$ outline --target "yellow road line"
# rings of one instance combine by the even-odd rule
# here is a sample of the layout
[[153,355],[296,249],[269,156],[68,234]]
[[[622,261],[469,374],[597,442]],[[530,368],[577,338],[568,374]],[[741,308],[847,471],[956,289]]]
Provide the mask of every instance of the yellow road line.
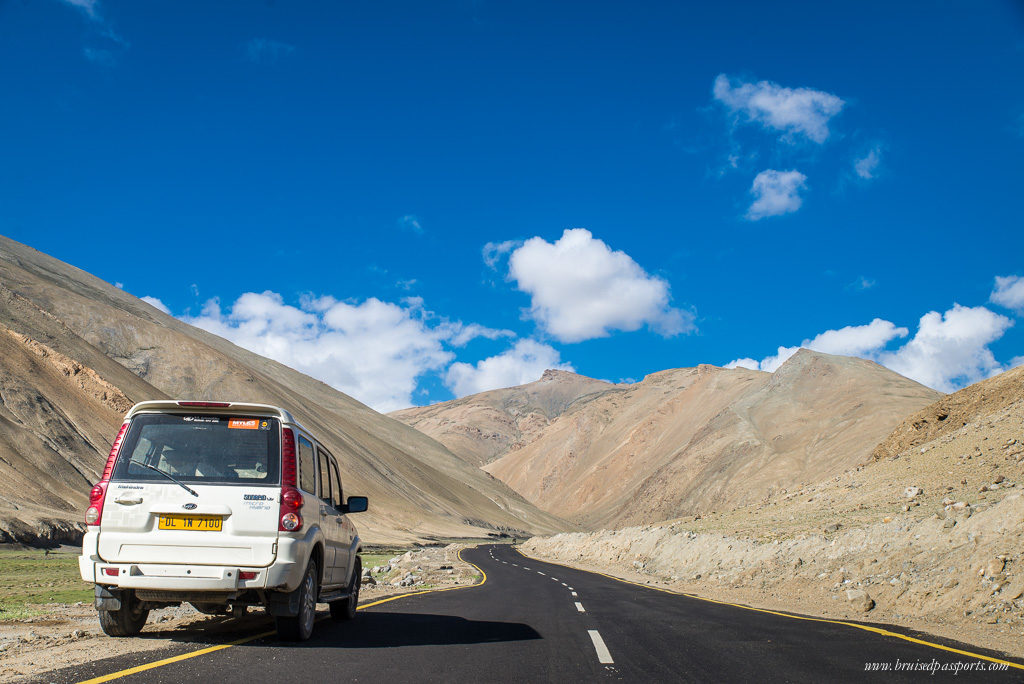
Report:
[[[276,631],[267,631],[259,634],[248,636],[226,644],[222,644],[209,647],[130,668],[79,682],[78,684],[98,684],[200,656],[275,635]],[[478,566],[462,558],[460,549],[458,556],[459,560],[475,568],[481,575],[481,581],[474,584],[438,589],[430,589],[402,594],[357,606],[357,611],[374,606],[400,599],[424,594],[435,593],[480,586],[486,582],[487,578],[486,573]]]
[[628,580],[596,571],[588,570],[552,561],[531,557],[521,552],[517,546],[513,546],[514,550],[525,558],[602,576],[623,583],[637,586],[673,595],[682,596],[697,600],[730,606],[756,612],[765,613],[798,620],[818,622],[846,626],[938,649],[1023,670],[1024,665],[935,643],[883,629],[851,622],[796,615],[717,600]]

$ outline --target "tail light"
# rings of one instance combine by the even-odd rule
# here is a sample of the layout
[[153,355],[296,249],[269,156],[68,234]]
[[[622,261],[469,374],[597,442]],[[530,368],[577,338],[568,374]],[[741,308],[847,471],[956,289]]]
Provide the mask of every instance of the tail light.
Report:
[[297,486],[297,476],[296,451],[294,431],[290,428],[282,428],[282,485],[289,485],[293,487]]
[[127,420],[121,427],[113,443],[100,481],[90,490],[90,504],[85,514],[85,522],[89,525],[100,525],[107,486],[129,425]]
[[281,467],[282,477],[279,524],[279,531],[294,532],[300,530],[303,524],[301,513],[303,498],[300,492],[296,487],[297,481],[297,474],[295,440],[294,431],[290,428],[282,428],[282,463]]
[[240,580],[253,580],[257,578],[259,572],[253,571],[239,571],[238,576]]
[[112,445],[101,479],[103,481],[109,481],[124,438],[129,425],[126,421],[122,425]]
[[102,513],[106,490],[108,482],[102,481],[94,486],[90,492],[90,504],[85,514],[85,522],[89,525],[99,525],[101,521]]

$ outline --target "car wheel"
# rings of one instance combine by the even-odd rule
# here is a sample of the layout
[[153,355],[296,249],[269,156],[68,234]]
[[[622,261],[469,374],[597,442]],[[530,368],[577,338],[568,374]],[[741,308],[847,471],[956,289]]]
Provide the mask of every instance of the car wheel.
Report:
[[336,620],[350,620],[355,617],[357,608],[361,583],[361,560],[357,557],[352,579],[349,586],[349,597],[345,599],[339,600],[331,603],[330,606],[331,617]]
[[311,559],[298,589],[299,595],[299,610],[297,615],[293,617],[276,617],[276,628],[279,638],[288,641],[305,641],[312,635],[316,615],[317,589],[317,564]]
[[133,590],[127,589],[120,592],[121,608],[109,611],[105,610],[99,612],[99,620],[103,632],[109,636],[118,637],[134,636],[140,632],[148,617],[149,610],[142,607],[142,602],[137,598]]

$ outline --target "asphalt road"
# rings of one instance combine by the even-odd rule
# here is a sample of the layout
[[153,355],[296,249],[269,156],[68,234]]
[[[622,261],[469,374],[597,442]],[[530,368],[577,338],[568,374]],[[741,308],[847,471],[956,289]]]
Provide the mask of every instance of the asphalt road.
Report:
[[[351,623],[318,622],[310,642],[288,645],[268,636],[126,675],[119,682],[314,682],[337,681],[429,682],[586,682],[597,681],[660,682],[981,681],[1024,682],[1024,668],[992,673],[987,662],[931,646],[831,622],[799,619],[671,594],[586,572],[527,559],[505,544],[466,550],[462,557],[485,571],[487,581],[478,586],[411,596],[365,608]],[[197,651],[194,642],[157,653],[98,660],[87,666],[47,673],[42,681],[57,682],[81,681]],[[897,663],[929,668],[980,663],[984,671],[896,671]],[[935,644],[1000,658],[990,652],[924,635],[912,635]],[[889,664],[889,672],[866,672],[867,663]]]

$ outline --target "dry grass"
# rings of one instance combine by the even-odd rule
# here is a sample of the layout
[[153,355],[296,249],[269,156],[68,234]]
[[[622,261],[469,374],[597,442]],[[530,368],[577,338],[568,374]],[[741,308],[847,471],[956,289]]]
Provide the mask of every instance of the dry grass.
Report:
[[37,605],[52,603],[92,602],[93,597],[92,586],[83,582],[79,574],[77,552],[49,552],[32,549],[0,549],[0,621],[19,620],[43,612]]

